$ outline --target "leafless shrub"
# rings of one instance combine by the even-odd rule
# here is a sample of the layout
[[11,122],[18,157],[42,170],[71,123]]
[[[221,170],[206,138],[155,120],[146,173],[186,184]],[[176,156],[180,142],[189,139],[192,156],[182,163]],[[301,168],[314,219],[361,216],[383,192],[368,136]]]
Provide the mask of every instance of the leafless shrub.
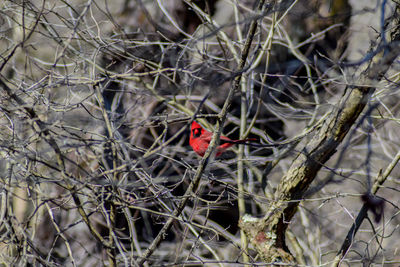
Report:
[[[173,266],[186,265],[229,266],[274,264],[314,266],[399,265],[399,222],[397,164],[400,158],[398,136],[399,95],[398,91],[399,11],[398,1],[377,1],[368,6],[351,5],[346,1],[216,1],[143,1],[55,1],[36,0],[32,1],[3,1],[0,5],[0,167],[1,189],[0,263],[12,266],[36,265],[41,266]],[[201,159],[188,147],[189,125],[195,120],[215,132],[208,151]],[[258,138],[257,146],[238,146],[217,159],[214,152],[222,131],[233,138]]]

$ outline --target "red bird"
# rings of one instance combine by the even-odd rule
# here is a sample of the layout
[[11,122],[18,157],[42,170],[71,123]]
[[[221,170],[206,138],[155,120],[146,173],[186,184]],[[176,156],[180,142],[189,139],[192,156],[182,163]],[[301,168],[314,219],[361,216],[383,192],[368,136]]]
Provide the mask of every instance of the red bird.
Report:
[[[194,120],[191,126],[191,130],[189,144],[198,155],[203,156],[207,149],[212,138],[213,133],[210,132],[204,129]],[[217,157],[224,153],[227,149],[235,144],[242,144],[249,141],[257,141],[253,138],[241,140],[233,140],[225,136],[220,135],[220,144],[217,148],[216,158]]]

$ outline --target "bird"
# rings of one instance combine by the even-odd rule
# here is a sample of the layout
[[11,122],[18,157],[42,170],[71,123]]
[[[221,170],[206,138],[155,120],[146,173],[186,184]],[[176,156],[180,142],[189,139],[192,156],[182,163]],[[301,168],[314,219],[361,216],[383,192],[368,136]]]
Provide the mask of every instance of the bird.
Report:
[[[195,121],[192,121],[191,127],[189,143],[192,148],[198,155],[202,157],[205,153],[207,149],[212,138],[213,133],[204,129],[202,126]],[[217,148],[216,157],[221,155],[229,148],[235,144],[246,144],[246,142],[255,141],[258,139],[252,138],[240,140],[233,140],[225,136],[221,135],[220,138],[220,144]]]

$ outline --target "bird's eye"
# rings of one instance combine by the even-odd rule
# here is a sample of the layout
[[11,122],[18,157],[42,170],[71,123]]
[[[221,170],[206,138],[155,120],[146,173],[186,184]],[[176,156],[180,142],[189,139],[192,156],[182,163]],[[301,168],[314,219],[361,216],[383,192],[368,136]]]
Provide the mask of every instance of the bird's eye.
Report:
[[197,128],[195,129],[193,129],[192,132],[194,138],[200,137],[201,133],[201,129]]

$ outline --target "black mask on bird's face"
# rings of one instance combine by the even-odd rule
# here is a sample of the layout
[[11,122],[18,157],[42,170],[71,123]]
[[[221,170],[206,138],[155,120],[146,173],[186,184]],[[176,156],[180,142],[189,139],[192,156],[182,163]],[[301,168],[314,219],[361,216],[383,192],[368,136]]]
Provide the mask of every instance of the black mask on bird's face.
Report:
[[203,129],[199,128],[194,128],[196,129],[192,129],[192,132],[193,138],[197,138],[201,136],[201,130]]

